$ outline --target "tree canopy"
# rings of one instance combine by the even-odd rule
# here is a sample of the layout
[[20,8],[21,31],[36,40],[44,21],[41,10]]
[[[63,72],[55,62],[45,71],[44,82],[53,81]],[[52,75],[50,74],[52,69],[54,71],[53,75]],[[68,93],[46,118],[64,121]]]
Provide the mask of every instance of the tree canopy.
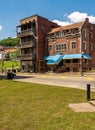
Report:
[[6,39],[4,39],[0,41],[0,45],[3,46],[9,46],[14,47],[19,45],[20,39],[18,38],[13,38],[9,37]]

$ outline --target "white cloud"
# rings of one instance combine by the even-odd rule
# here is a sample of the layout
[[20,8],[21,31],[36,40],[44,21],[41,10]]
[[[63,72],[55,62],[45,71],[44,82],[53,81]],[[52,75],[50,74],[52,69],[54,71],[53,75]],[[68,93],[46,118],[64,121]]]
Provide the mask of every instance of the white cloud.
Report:
[[94,23],[95,23],[95,16],[90,15],[90,16],[86,13],[74,12],[72,13],[71,14],[67,16],[72,22],[76,23],[77,22],[84,21],[86,19],[84,18],[89,18],[89,22]]
[[57,20],[53,20],[53,22],[54,22],[61,26],[65,26],[71,24],[71,23],[67,21],[68,22],[65,22]]
[[[89,21],[90,23],[94,23],[95,24],[95,16],[92,15],[89,15],[87,13],[82,13],[77,11],[77,12],[73,12],[70,14],[68,16],[67,14],[64,14],[65,17],[67,17],[70,20],[65,22],[64,21],[60,21],[56,19],[56,20],[53,20],[53,22],[57,23],[58,25],[60,25],[60,26],[65,26],[74,23],[80,22],[85,20],[85,18],[89,18]],[[69,22],[70,21],[70,22]]]
[[72,13],[71,14],[67,16],[72,22],[76,23],[77,22],[84,21],[85,18],[87,18],[87,13],[74,12]]
[[0,30],[2,30],[2,26],[0,24]]
[[89,22],[94,23],[95,25],[95,16],[88,16],[89,20]]

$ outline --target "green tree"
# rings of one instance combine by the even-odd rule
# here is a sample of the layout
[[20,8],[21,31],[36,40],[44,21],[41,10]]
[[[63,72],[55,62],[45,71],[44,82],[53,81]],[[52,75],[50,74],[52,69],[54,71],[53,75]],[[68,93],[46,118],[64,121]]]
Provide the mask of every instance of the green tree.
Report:
[[9,52],[5,54],[5,60],[9,61],[10,59],[10,53]]
[[15,50],[17,51],[12,52],[10,56],[10,59],[13,60],[17,60],[19,55],[20,55],[20,50]]
[[5,46],[9,46],[14,47],[19,45],[20,39],[18,38],[13,38],[9,37],[6,39],[4,39],[0,41],[0,45]]

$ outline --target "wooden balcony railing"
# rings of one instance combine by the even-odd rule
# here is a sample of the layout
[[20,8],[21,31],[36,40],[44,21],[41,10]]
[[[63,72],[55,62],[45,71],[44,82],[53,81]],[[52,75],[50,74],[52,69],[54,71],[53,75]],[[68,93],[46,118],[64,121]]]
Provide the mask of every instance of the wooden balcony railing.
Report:
[[21,60],[34,60],[36,58],[35,55],[36,54],[21,54],[21,55],[17,57]]
[[23,48],[36,47],[36,43],[32,41],[28,42],[25,42],[20,44],[19,47],[20,49]]
[[35,31],[32,29],[28,29],[17,33],[17,37],[20,37],[18,38],[31,35],[35,34]]

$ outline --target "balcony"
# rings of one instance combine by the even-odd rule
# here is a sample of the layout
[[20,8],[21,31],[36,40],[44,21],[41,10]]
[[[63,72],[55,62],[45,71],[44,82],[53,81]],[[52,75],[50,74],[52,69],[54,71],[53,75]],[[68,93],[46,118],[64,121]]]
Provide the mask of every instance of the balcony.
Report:
[[36,31],[35,31],[32,29],[28,29],[17,33],[17,37],[22,38],[20,37],[30,36],[28,35],[33,36],[31,35],[35,36],[34,35]]
[[59,35],[47,36],[46,39],[47,40],[50,42],[51,41],[53,41],[57,39],[64,38],[66,37],[67,38],[79,37],[80,36],[80,32],[78,31],[74,32],[76,33],[68,32],[63,35]]
[[79,37],[80,36],[80,32],[75,32],[77,33],[67,33],[65,36],[69,38],[74,37]]
[[23,54],[18,57],[20,60],[34,60],[35,58],[35,54]]
[[19,47],[20,49],[25,48],[36,47],[36,43],[32,41],[28,42],[21,43]]

